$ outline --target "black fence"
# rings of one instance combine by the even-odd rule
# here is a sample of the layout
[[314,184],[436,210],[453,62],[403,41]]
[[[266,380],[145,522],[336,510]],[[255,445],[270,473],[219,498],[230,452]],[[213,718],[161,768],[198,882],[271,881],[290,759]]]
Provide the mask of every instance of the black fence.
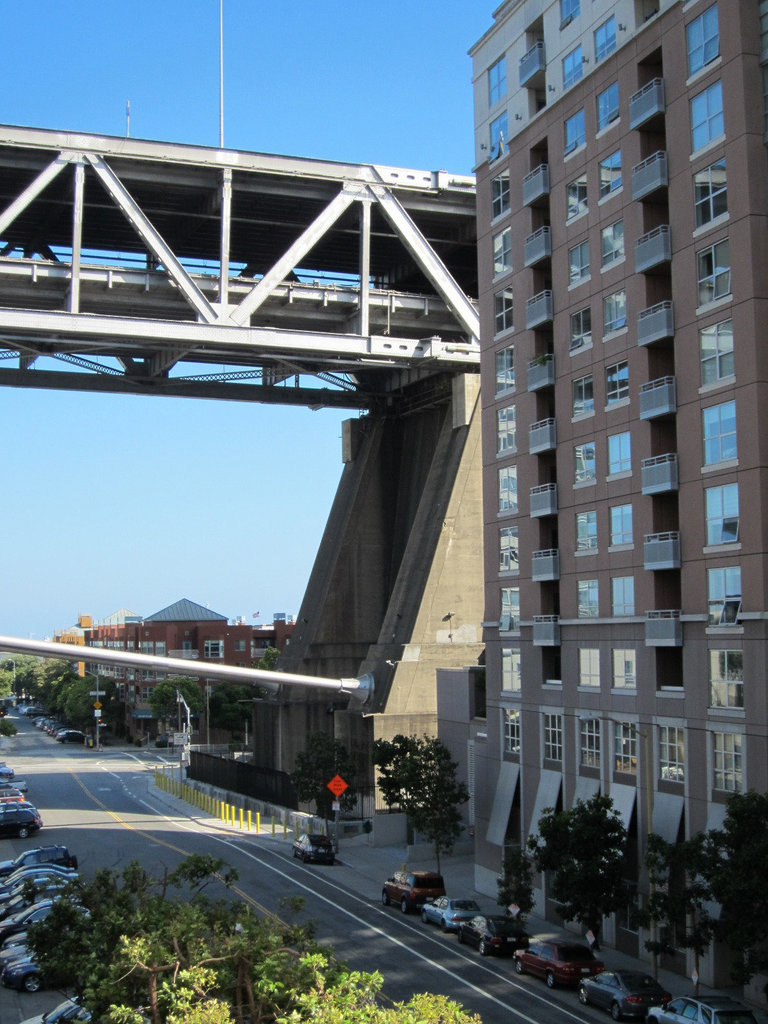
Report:
[[298,810],[299,805],[295,790],[290,778],[285,772],[256,766],[238,759],[224,758],[192,750],[190,754],[190,763],[187,773],[188,778],[228,791],[237,793],[293,810]]

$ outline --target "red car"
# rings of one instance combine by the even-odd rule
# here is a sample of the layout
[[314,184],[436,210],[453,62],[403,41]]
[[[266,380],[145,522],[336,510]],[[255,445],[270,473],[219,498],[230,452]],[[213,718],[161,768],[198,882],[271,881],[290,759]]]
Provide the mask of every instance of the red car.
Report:
[[568,941],[532,940],[527,949],[515,950],[515,969],[518,974],[528,973],[544,978],[550,989],[556,985],[576,986],[583,977],[597,974],[605,969],[605,964],[596,958],[588,946]]

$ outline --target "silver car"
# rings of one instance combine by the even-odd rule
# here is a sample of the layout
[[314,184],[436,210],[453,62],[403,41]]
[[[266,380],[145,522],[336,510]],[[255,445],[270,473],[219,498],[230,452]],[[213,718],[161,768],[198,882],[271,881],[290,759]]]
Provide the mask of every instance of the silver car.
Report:
[[654,1006],[649,1009],[647,1019],[648,1024],[757,1024],[754,1014],[743,1004],[728,997],[708,996],[700,999],[688,997],[679,997],[672,1000],[664,1006]]
[[423,922],[436,924],[444,931],[457,931],[460,922],[470,920],[480,912],[480,908],[474,899],[457,899],[441,896],[423,905],[421,912],[421,918]]

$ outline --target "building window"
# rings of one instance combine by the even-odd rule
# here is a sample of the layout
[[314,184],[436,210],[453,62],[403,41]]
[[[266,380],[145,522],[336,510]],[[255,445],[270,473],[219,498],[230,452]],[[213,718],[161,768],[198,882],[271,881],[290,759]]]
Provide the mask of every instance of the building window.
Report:
[[139,648],[139,652],[146,655],[154,655],[154,641],[140,641]]
[[155,654],[158,656],[166,656],[166,645],[165,641],[156,641],[155,648]]
[[705,489],[705,499],[707,538],[707,545],[718,545],[736,543],[739,539],[739,506],[738,483],[726,484]]
[[242,652],[246,650],[246,643],[245,639],[236,639],[234,643],[234,650],[237,652]]
[[621,361],[606,368],[606,397],[607,405],[613,404],[629,397],[628,361]]
[[710,666],[710,706],[717,708],[743,708],[744,704],[743,695],[743,652],[739,650],[709,650]]
[[717,58],[719,54],[718,4],[714,4],[687,25],[686,32],[688,63],[688,75],[692,75]]
[[592,550],[597,549],[597,518],[595,509],[576,513],[576,550]]
[[206,640],[204,643],[204,659],[222,659],[224,656],[224,642],[221,640]]
[[737,437],[735,407],[735,400],[706,408],[702,411],[703,425],[704,455],[704,464],[709,465],[737,458]]
[[561,29],[565,27],[576,17],[580,14],[580,0],[560,0]]
[[637,774],[637,729],[633,723],[625,722],[615,722],[614,727],[614,763],[616,771],[628,774]]
[[562,720],[562,715],[555,713],[544,713],[544,760],[562,763],[563,749]]
[[742,749],[743,739],[740,734],[719,732],[714,732],[712,736],[713,776],[713,788],[718,791],[732,793],[743,792],[743,764]]
[[690,101],[692,138],[692,148],[694,152],[723,135],[724,131],[724,120],[721,82],[717,81],[701,92]]
[[602,130],[619,117],[619,90],[618,83],[614,83],[597,96],[597,127],[598,131]]
[[659,779],[677,782],[683,782],[685,778],[685,757],[684,734],[683,728],[675,726],[659,726]]
[[574,85],[581,79],[583,72],[583,54],[582,47],[579,45],[562,59],[563,88],[566,89]]
[[508,120],[506,111],[491,122],[489,131],[490,153],[490,159],[493,159],[502,154],[508,137]]
[[588,242],[586,240],[569,249],[569,279],[571,285],[575,285],[589,277],[590,266],[589,263],[589,247]]
[[587,177],[585,172],[567,185],[567,217],[569,220],[581,214],[586,213],[588,208],[587,187]]
[[580,766],[600,769],[601,753],[600,719],[585,719],[580,722]]
[[734,361],[733,336],[732,321],[729,320],[703,328],[700,333],[701,363],[702,385],[717,383],[717,381],[733,377],[735,372]]
[[493,178],[491,184],[492,216],[495,218],[509,211],[510,207],[510,193],[509,172],[505,172]]
[[497,454],[503,454],[508,453],[516,450],[516,407],[513,405],[500,408],[497,411]]
[[622,187],[621,162],[621,151],[619,150],[600,161],[599,166],[599,174],[600,188],[599,193],[601,199]]
[[693,177],[696,226],[701,227],[727,213],[727,187],[726,162],[724,158],[695,173]]
[[589,687],[599,687],[600,683],[599,649],[595,648],[579,648],[579,685]]
[[631,503],[623,505],[610,507],[610,542],[612,546],[632,544],[633,540],[633,512]]
[[585,144],[586,139],[584,110],[582,108],[565,121],[565,155]]
[[624,232],[623,219],[606,227],[601,230],[601,240],[602,266],[605,267],[615,262],[624,258]]
[[499,512],[513,513],[517,513],[518,509],[517,492],[517,466],[509,466],[507,467],[501,467],[498,472],[499,482]]
[[494,275],[498,275],[512,270],[512,254],[511,231],[509,227],[494,236],[493,243]]
[[697,252],[698,301],[700,306],[728,296],[731,290],[731,280],[729,246],[729,239],[724,239]]
[[626,327],[626,294],[624,290],[621,290],[605,297],[603,300],[603,324],[605,333],[610,333]]
[[612,664],[613,668],[612,687],[618,689],[628,688],[632,689],[636,688],[636,649],[621,649],[617,648],[612,651]]
[[488,98],[489,106],[492,106],[507,94],[507,85],[506,62],[505,57],[502,57],[488,69]]
[[599,613],[598,606],[598,581],[595,579],[577,581],[578,597],[578,618],[597,617]]
[[572,413],[574,417],[594,412],[593,380],[592,373],[572,381]]
[[504,752],[510,754],[520,754],[521,750],[521,714],[519,710],[515,709],[503,709],[504,733]]
[[513,293],[511,288],[506,288],[494,295],[494,310],[495,314],[494,325],[495,333],[498,334],[513,328]]
[[612,53],[616,48],[616,24],[615,17],[612,16],[594,31],[595,54],[595,59],[596,63],[602,60]]
[[517,526],[503,527],[499,532],[499,571],[504,572],[517,571],[519,568],[519,529]]
[[500,630],[505,631],[515,631],[519,629],[519,617],[520,613],[519,598],[519,587],[503,587],[501,590],[501,605]]
[[574,452],[575,456],[575,482],[579,483],[596,479],[596,467],[595,442],[588,442],[583,444],[575,446]]
[[508,346],[497,352],[495,356],[496,370],[496,395],[515,387],[514,359],[514,346]]
[[501,652],[502,656],[502,670],[501,674],[502,690],[506,692],[520,692],[521,688],[521,655],[520,648],[514,647],[503,647]]
[[608,475],[624,472],[631,471],[631,455],[630,432],[622,432],[608,437]]
[[714,626],[736,625],[741,611],[741,568],[737,566],[709,569],[707,573],[708,581],[708,599],[709,625]]
[[574,351],[592,343],[591,322],[591,308],[587,307],[572,314],[571,313],[570,322],[571,338],[570,343],[570,351]]
[[631,575],[627,577],[614,577],[611,582],[612,586],[612,615],[616,617],[629,616],[634,615],[635,608],[634,591],[634,579]]

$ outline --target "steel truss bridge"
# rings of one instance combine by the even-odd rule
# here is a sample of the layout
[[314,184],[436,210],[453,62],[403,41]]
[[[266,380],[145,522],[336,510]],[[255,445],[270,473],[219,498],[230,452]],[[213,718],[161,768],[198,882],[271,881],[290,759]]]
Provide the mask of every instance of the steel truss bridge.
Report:
[[0,385],[209,398],[359,409],[407,411],[409,393],[418,404],[443,400],[455,375],[479,369],[475,214],[474,178],[383,166],[361,165],[0,125]]

